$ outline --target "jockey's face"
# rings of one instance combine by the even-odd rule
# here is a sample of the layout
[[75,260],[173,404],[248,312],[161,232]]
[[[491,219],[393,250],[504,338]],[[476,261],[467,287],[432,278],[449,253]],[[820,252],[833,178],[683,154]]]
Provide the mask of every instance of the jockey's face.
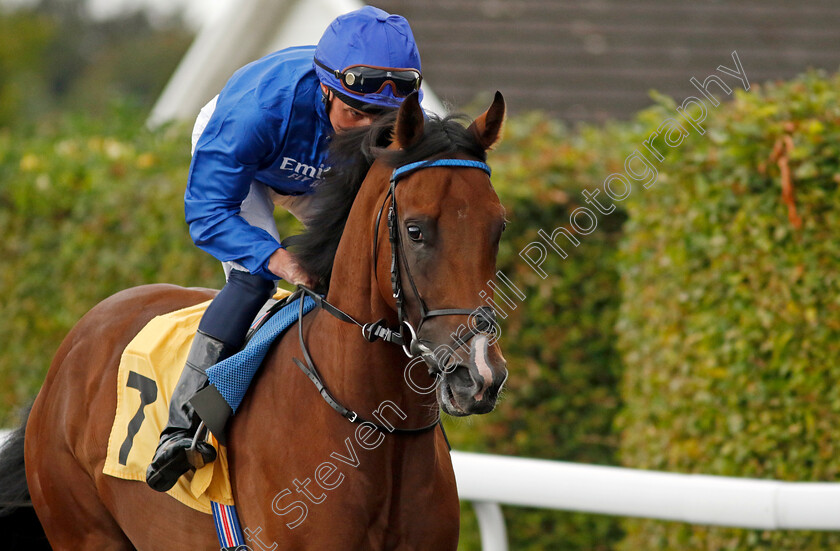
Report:
[[[377,115],[366,113],[352,107],[346,104],[330,92],[329,112],[328,116],[335,132],[338,133],[348,129],[365,126],[369,126],[377,117]],[[324,92],[329,93],[328,89],[322,84]]]

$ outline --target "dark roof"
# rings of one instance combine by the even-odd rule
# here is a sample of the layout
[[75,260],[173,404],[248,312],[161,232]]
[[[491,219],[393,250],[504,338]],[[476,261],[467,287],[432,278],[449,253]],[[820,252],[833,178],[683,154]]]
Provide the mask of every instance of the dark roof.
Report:
[[840,68],[840,2],[825,0],[790,2],[779,0],[707,1],[629,0],[379,0],[374,5],[408,18],[420,48],[425,76],[443,101],[468,111],[490,103],[496,88],[504,94],[512,114],[539,108],[568,121],[625,118],[651,103],[649,92],[652,88],[680,100],[696,92],[688,80],[693,76],[702,81],[720,65],[733,67],[731,52],[736,50],[750,82],[790,78],[812,66],[834,72]]

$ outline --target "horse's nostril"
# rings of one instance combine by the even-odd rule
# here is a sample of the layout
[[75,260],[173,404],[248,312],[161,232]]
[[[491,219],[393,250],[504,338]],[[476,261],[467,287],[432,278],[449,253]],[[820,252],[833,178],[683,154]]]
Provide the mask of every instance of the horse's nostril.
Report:
[[474,386],[475,383],[468,367],[460,364],[453,368],[448,375],[449,384],[461,389],[466,389]]

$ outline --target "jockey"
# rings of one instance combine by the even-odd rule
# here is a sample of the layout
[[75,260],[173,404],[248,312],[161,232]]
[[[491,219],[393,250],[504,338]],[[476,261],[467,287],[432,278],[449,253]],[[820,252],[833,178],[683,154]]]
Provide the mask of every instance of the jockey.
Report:
[[407,95],[421,87],[420,57],[410,28],[405,18],[368,6],[335,18],[316,46],[293,47],[272,53],[239,69],[218,95],[200,112],[193,134],[193,153],[185,197],[185,211],[191,237],[198,247],[223,262],[227,282],[203,315],[183,370],[170,401],[169,418],[146,476],[148,485],[159,492],[169,490],[184,473],[216,458],[216,450],[206,441],[196,444],[197,454],[187,454],[199,425],[197,409],[218,440],[223,441],[223,426],[231,412],[229,408],[212,423],[195,397],[199,390],[218,393],[208,380],[205,370],[239,350],[254,318],[276,289],[276,281],[281,278],[295,284],[314,285],[312,277],[302,271],[291,254],[284,249],[273,218],[275,203],[302,219],[325,166],[328,141],[332,133],[371,124],[384,111],[396,109]]

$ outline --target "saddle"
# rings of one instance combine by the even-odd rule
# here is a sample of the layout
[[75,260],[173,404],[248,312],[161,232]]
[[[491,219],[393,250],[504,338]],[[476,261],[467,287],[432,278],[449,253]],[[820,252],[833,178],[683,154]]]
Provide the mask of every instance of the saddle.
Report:
[[[155,317],[139,332],[122,353],[117,380],[117,407],[109,439],[106,460],[103,470],[104,474],[123,479],[145,482],[145,472],[154,455],[160,434],[168,419],[169,398],[180,376],[179,366],[183,366],[199,323],[210,301]],[[217,460],[183,476],[167,493],[185,505],[207,514],[211,514],[211,502],[233,506],[233,498],[228,467],[226,449],[211,433],[209,442],[218,450]],[[292,293],[280,289],[263,308],[249,331],[249,339],[269,320],[286,305],[285,301]]]

